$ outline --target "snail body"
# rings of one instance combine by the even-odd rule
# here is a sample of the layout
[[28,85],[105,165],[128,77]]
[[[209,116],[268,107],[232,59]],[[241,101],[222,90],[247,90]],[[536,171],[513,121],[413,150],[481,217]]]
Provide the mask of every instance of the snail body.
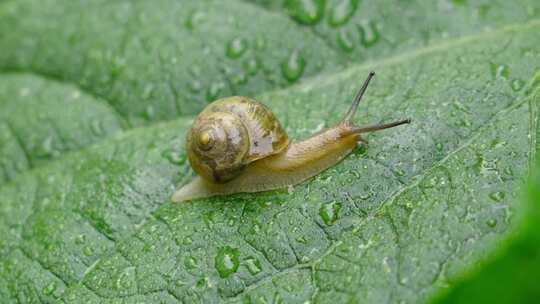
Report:
[[342,121],[334,127],[327,129],[301,141],[291,142],[277,119],[267,107],[256,101],[245,97],[231,97],[219,100],[211,104],[200,113],[187,134],[186,145],[189,162],[198,176],[192,181],[175,192],[172,197],[173,203],[199,198],[245,192],[258,192],[282,188],[299,183],[315,175],[336,164],[351,152],[362,139],[361,133],[385,129],[411,122],[408,119],[387,124],[359,127],[355,126],[352,120],[362,97],[375,73],[371,72],[354,99],[351,107]]

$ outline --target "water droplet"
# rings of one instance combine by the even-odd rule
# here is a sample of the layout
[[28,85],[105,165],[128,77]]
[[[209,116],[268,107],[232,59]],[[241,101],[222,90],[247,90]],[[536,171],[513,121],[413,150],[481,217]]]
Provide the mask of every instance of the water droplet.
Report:
[[44,295],[50,295],[56,290],[57,286],[55,282],[51,282],[44,287],[42,291]]
[[490,63],[490,66],[492,77],[496,79],[497,78],[503,78],[507,79],[509,77],[510,71],[508,66],[503,64],[499,65],[498,65],[494,63]]
[[204,277],[197,281],[196,286],[197,288],[202,289],[207,289],[211,287],[213,285],[208,277]]
[[307,239],[303,236],[301,236],[297,238],[296,239],[295,241],[302,244],[307,244]]
[[359,156],[365,154],[367,150],[367,144],[363,142],[358,142],[355,149],[353,150],[354,154]]
[[245,39],[241,38],[235,38],[228,43],[226,49],[226,54],[228,58],[235,59],[240,58],[245,52],[247,49],[247,42]]
[[231,82],[235,85],[241,85],[246,83],[248,79],[245,73],[241,72],[237,72],[230,77]]
[[87,256],[92,256],[94,252],[93,248],[90,246],[85,246],[83,249],[83,254]]
[[220,94],[225,87],[225,84],[222,82],[216,82],[211,84],[207,92],[207,100],[210,101],[214,101]]
[[285,7],[288,13],[298,22],[302,24],[308,25],[312,25],[317,23],[322,17],[324,12],[325,6],[325,0],[287,0],[285,3]]
[[342,205],[341,203],[336,201],[331,201],[333,202],[327,203],[322,205],[319,210],[319,214],[326,225],[331,225],[338,219],[339,213],[340,210]]
[[85,243],[86,239],[86,235],[82,234],[78,235],[75,239],[75,243],[79,245],[80,245],[84,243]]
[[352,33],[348,30],[347,29],[343,29],[339,31],[338,38],[338,44],[341,48],[343,50],[346,52],[351,52],[354,48],[355,47],[354,38],[352,37]]
[[51,136],[47,136],[43,141],[40,147],[37,152],[38,155],[42,157],[49,157],[53,155],[55,151],[54,152],[53,143],[53,137]]
[[337,27],[346,23],[354,13],[357,7],[358,0],[342,0],[338,3],[332,7],[330,14],[329,24],[334,27]]
[[525,83],[526,82],[520,79],[514,79],[511,83],[511,87],[514,91],[518,91],[520,90],[524,87]]
[[262,36],[257,36],[255,40],[255,48],[258,50],[264,50],[266,47],[266,39]]
[[261,228],[259,224],[254,224],[250,230],[250,232],[251,230],[253,234],[256,234],[260,232]]
[[120,274],[116,282],[116,287],[119,289],[128,289],[132,287],[133,286],[134,272],[134,267],[128,267]]
[[366,200],[372,197],[373,196],[373,192],[371,191],[363,191],[358,195],[358,199],[359,198],[363,200]]
[[148,105],[146,108],[144,115],[145,118],[149,120],[152,120],[154,118],[155,114],[154,107],[152,105]]
[[486,221],[486,223],[489,227],[493,227],[492,228],[496,226],[497,222],[497,220],[495,219],[490,219]]
[[293,82],[299,79],[302,75],[306,64],[305,60],[302,56],[299,51],[293,51],[290,55],[288,59],[282,65],[282,74],[289,82]]
[[182,165],[185,163],[186,159],[185,154],[181,152],[180,151],[180,150],[171,149],[169,150],[165,150],[162,154],[162,156],[166,158],[171,164],[176,165]]
[[185,245],[189,245],[192,244],[193,240],[190,236],[186,236],[183,240],[183,244]]
[[489,194],[489,197],[493,200],[497,202],[499,202],[503,201],[505,197],[505,193],[501,191],[497,191]]
[[239,258],[240,252],[237,248],[233,248],[228,246],[224,246],[226,247],[221,248],[215,258],[215,265],[218,272],[221,278],[227,278],[231,274],[237,271],[239,264]]
[[189,269],[193,269],[197,268],[197,261],[194,257],[190,256],[187,256],[184,262],[185,267]]
[[294,187],[292,185],[288,185],[287,189],[288,193],[289,194],[295,193],[294,192]]
[[200,24],[203,20],[205,15],[204,14],[204,13],[197,11],[195,11],[190,13],[185,23],[186,28],[190,30],[192,30],[194,29],[196,25]]
[[377,43],[380,37],[380,34],[378,30],[377,26],[375,22],[370,21],[368,22],[362,26],[358,26],[358,29],[361,35],[361,43],[364,47],[368,48],[372,46]]
[[260,264],[259,260],[258,260],[254,258],[250,257],[245,260],[245,264],[248,271],[253,275],[255,275],[261,272],[262,270],[261,264]]
[[256,74],[258,74],[257,73],[259,69],[259,64],[257,60],[253,58],[250,59],[244,63],[244,69],[247,74],[252,76]]
[[202,83],[198,80],[194,80],[190,82],[189,85],[190,90],[194,93],[200,92],[202,88]]

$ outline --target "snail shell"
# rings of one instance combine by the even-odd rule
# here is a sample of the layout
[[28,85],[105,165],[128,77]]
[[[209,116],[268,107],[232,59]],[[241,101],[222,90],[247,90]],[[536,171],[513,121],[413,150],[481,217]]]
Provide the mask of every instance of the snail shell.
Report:
[[290,143],[289,138],[276,117],[265,105],[247,97],[234,96],[217,100],[208,106],[200,113],[187,133],[187,152],[190,163],[195,172],[208,181],[216,183],[226,183],[241,173],[245,166],[259,159],[282,152]]
[[360,134],[390,128],[409,123],[409,119],[383,124],[378,124],[361,127],[355,126],[353,119],[363,95],[374,73],[371,72],[357,94],[343,120],[336,125],[302,140],[291,142],[277,119],[267,107],[252,99],[244,97],[231,97],[218,100],[208,106],[195,120],[187,135],[186,147],[190,165],[200,175],[176,191],[171,198],[174,202],[188,201],[199,198],[243,192],[255,192],[272,190],[297,184],[321,172],[337,163],[350,153],[359,142],[365,142]]

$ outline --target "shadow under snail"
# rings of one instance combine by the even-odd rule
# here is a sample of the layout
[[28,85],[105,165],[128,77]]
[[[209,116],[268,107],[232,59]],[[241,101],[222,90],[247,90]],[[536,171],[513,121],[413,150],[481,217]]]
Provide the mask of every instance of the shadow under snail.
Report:
[[359,127],[354,125],[353,119],[360,101],[375,73],[371,72],[358,92],[343,120],[335,126],[317,133],[304,140],[291,142],[274,114],[264,105],[250,98],[237,96],[220,99],[207,106],[194,121],[187,134],[186,147],[189,161],[193,169],[198,175],[195,179],[175,192],[172,197],[173,203],[200,198],[244,192],[257,192],[282,188],[297,184],[315,175],[336,164],[351,152],[359,142],[365,142],[361,137],[362,133],[386,129],[409,123],[409,119],[389,123]]

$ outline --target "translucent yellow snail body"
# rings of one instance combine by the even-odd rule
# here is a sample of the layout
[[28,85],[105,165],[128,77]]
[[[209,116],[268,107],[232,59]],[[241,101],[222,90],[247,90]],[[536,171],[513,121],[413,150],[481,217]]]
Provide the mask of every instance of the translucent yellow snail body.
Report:
[[409,119],[394,122],[363,127],[355,126],[353,122],[354,115],[371,79],[375,75],[372,71],[358,92],[348,112],[340,123],[303,140],[291,142],[275,116],[266,106],[252,99],[244,97],[230,97],[218,100],[210,104],[200,113],[187,133],[186,147],[189,161],[193,169],[198,175],[195,179],[175,192],[171,201],[180,202],[199,198],[243,192],[255,192],[272,190],[297,184],[315,175],[336,164],[352,151],[359,141],[363,141],[360,133],[375,131],[410,123]]

